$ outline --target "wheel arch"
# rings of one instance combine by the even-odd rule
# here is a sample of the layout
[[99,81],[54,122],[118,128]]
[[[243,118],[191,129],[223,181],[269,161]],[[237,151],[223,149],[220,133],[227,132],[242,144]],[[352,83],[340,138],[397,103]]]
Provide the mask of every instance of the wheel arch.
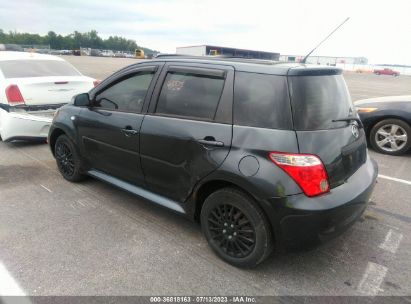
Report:
[[411,121],[408,119],[403,117],[403,116],[396,114],[384,114],[386,115],[379,116],[370,121],[365,129],[367,137],[367,139],[369,139],[371,131],[375,125],[384,120],[391,119],[397,119],[402,121],[406,123],[411,127]]
[[209,180],[201,184],[197,188],[193,193],[192,197],[194,204],[194,213],[193,211],[194,220],[198,222],[200,221],[200,215],[202,207],[206,198],[212,193],[216,191],[221,189],[230,187],[235,188],[246,193],[251,196],[251,195],[241,187],[231,181],[227,181],[222,179],[215,179],[213,180]]
[[62,135],[66,135],[66,133],[63,129],[59,128],[55,128],[50,134],[49,139],[49,144],[51,151],[54,157],[55,149],[55,144],[58,137]]
[[76,142],[75,137],[73,133],[74,132],[70,132],[70,128],[68,128],[64,125],[59,123],[54,125],[53,125],[51,130],[50,131],[48,139],[49,145],[51,150],[54,156],[54,149],[56,141],[59,136],[64,135],[68,136],[75,144]]
[[209,179],[197,186],[192,195],[191,198],[193,204],[193,208],[192,212],[194,221],[200,223],[200,216],[201,210],[206,198],[212,193],[220,189],[227,188],[233,188],[238,190],[242,192],[255,202],[258,207],[260,207],[267,219],[274,239],[275,240],[278,232],[276,226],[274,222],[276,218],[274,209],[268,202],[266,203],[259,198],[255,191],[249,191],[247,186],[242,183],[229,178],[225,179],[221,178],[217,178],[213,179]]

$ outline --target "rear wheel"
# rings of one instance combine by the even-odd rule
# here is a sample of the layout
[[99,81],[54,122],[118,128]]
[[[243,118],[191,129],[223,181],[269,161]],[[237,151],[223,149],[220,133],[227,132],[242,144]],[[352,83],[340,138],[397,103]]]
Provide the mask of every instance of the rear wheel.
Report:
[[244,267],[253,267],[262,262],[271,252],[273,248],[273,244],[271,228],[263,212],[250,197],[237,189],[225,188],[212,193],[205,201],[201,211],[201,224],[203,232],[210,246],[221,259],[235,266]]
[[409,150],[411,146],[411,128],[408,124],[401,120],[397,119],[386,119],[376,124],[372,129],[370,133],[370,142],[373,148],[377,151],[381,153],[392,155],[399,155],[403,154]]
[[55,144],[54,153],[59,171],[66,180],[73,182],[77,182],[83,180],[84,176],[81,172],[81,161],[74,144],[72,142],[66,135],[60,135],[57,139]]

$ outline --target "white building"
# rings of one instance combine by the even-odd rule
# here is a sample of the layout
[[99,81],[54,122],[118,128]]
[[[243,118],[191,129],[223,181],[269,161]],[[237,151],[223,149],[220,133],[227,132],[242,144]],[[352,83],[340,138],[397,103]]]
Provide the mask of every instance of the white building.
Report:
[[195,56],[218,55],[246,58],[256,59],[273,60],[278,60],[280,56],[280,53],[242,49],[226,47],[207,45],[199,45],[195,46],[176,47],[176,54]]
[[[306,62],[311,64],[328,65],[332,65],[349,64],[353,65],[354,64],[363,65],[368,64],[368,59],[364,57],[342,57],[322,56],[309,56]],[[281,55],[279,59],[280,61],[293,62],[299,62],[306,56],[302,55]]]

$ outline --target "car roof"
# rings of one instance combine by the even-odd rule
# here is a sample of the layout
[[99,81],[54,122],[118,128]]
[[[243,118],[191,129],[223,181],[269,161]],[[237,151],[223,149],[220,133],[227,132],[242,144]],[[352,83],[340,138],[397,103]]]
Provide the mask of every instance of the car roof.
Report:
[[342,73],[342,69],[335,67],[325,66],[275,61],[254,59],[234,58],[199,56],[173,56],[166,56],[152,59],[153,62],[159,61],[163,62],[190,63],[197,63],[215,65],[227,65],[232,66],[235,70],[239,71],[259,73],[278,75],[299,76],[330,75],[338,75]]
[[61,58],[56,56],[44,54],[40,54],[31,52],[27,52],[9,51],[0,51],[0,61],[19,60],[50,60],[63,61],[65,60]]

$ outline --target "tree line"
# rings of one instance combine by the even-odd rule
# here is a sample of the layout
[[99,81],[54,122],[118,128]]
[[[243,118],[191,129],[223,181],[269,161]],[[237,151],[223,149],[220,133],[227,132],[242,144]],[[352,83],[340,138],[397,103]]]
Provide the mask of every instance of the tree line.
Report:
[[157,53],[157,51],[144,47],[138,46],[136,41],[118,36],[110,36],[106,39],[100,38],[96,29],[85,33],[81,33],[77,31],[65,36],[57,34],[53,31],[49,31],[47,35],[42,36],[38,34],[24,33],[20,33],[11,31],[7,33],[0,29],[0,43],[5,44],[34,45],[48,45],[51,49],[60,50],[68,50],[79,49],[79,47],[97,49],[107,49],[115,51],[125,51],[134,52],[135,49],[143,49],[146,54]]

